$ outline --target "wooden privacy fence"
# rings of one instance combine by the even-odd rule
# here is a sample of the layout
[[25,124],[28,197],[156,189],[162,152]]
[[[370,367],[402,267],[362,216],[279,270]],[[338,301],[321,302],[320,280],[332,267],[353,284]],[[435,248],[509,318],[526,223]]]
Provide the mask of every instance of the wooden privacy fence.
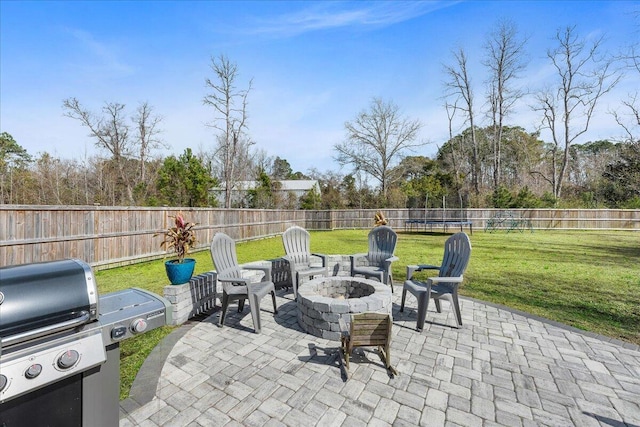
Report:
[[[366,229],[372,226],[376,209],[316,211],[296,210],[213,209],[205,208],[174,208],[83,206],[56,206],[0,205],[0,266],[4,266],[68,258],[80,258],[98,269],[164,257],[165,253],[160,247],[162,236],[155,236],[172,224],[170,216],[182,211],[187,220],[197,224],[198,249],[206,249],[215,233],[221,231],[238,240],[249,240],[279,235],[291,225],[298,225],[309,230]],[[603,210],[516,209],[508,211],[510,215],[527,221],[531,229],[581,229],[640,230],[640,210]],[[392,227],[402,231],[408,221],[429,221],[432,228],[439,221],[470,221],[478,232],[484,228],[486,223],[506,210],[490,209],[382,209]]]

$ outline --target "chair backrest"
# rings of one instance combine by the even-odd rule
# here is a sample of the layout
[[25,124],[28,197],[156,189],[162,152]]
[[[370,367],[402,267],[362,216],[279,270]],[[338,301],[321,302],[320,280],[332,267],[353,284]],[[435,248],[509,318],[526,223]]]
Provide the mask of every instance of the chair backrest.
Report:
[[293,263],[298,264],[304,264],[308,265],[310,262],[310,235],[304,228],[297,226],[292,226],[285,231],[282,236],[285,252],[290,258]]
[[373,346],[384,345],[389,342],[391,337],[392,321],[391,316],[385,313],[366,312],[351,315],[351,322],[349,336],[351,347],[363,346]]
[[369,245],[367,257],[370,263],[377,264],[382,264],[384,260],[394,255],[394,253],[397,241],[397,235],[391,227],[385,226],[378,226],[371,230],[368,236],[368,245]]
[[221,276],[233,278],[242,278],[241,271],[237,259],[236,249],[234,240],[226,234],[220,232],[215,234],[210,246],[210,250],[213,263],[217,273]]
[[462,276],[467,267],[470,258],[471,248],[470,240],[467,234],[463,232],[459,232],[446,239],[444,254],[439,275],[441,277],[457,277]]

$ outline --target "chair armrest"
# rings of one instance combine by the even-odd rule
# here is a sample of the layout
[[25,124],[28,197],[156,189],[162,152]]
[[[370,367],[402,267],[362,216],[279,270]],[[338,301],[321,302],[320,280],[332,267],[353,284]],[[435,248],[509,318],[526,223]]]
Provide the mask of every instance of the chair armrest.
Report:
[[325,254],[315,253],[311,253],[311,255],[321,258],[322,262],[322,266],[325,267],[327,266],[327,255]]
[[433,283],[461,283],[463,280],[463,276],[459,276],[457,277],[429,277],[427,280]]
[[242,265],[241,264],[240,269],[264,271],[264,277],[263,279],[267,281],[272,281],[271,270],[271,266],[246,265]]
[[245,278],[225,277],[217,276],[217,280],[221,282],[237,283],[240,284],[245,285],[249,283],[249,280]]
[[425,270],[440,270],[440,266],[431,265],[423,264],[420,264],[416,265],[407,265],[407,271],[406,278],[407,280],[411,280],[413,276],[414,272],[419,272]]
[[384,266],[387,271],[387,274],[390,274],[390,271],[392,262],[397,261],[400,259],[398,257],[394,255],[384,260]]
[[435,270],[440,270],[441,266],[424,264],[420,264],[416,266],[419,268],[417,271],[428,270],[430,269]]

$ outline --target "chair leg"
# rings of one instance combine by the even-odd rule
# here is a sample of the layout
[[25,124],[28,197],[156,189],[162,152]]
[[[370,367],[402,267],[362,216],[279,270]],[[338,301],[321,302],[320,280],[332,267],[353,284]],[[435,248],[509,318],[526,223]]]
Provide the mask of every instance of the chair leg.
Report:
[[350,353],[348,349],[349,347],[349,342],[348,338],[344,337],[342,337],[340,353],[341,351],[341,357],[343,357],[345,362],[345,367],[348,375],[349,365],[349,361]]
[[261,333],[260,305],[260,297],[255,294],[250,295],[251,300],[249,302],[253,322],[255,333]]
[[350,367],[350,360],[352,353],[353,349],[349,343],[347,346],[346,357],[346,361],[347,371]]
[[405,302],[407,291],[405,288],[403,288],[401,302],[400,312],[403,312],[404,310]]
[[245,299],[242,299],[238,300],[238,313],[241,313],[244,309]]
[[383,345],[378,345],[377,350],[378,354],[380,358],[384,364],[386,368],[388,368],[387,364],[387,360],[386,353],[382,346]]
[[294,301],[298,300],[297,299],[297,291],[299,284],[300,279],[299,277],[299,273],[296,273],[296,275],[293,279],[292,277],[292,285],[294,296]]
[[385,366],[388,370],[391,366],[390,359],[390,346],[386,343],[384,347],[380,346],[378,346],[378,350],[383,357],[383,361],[385,364]]
[[441,304],[439,300],[439,298],[434,298],[434,304],[435,302],[437,312],[440,313],[442,312]]
[[224,323],[224,320],[226,315],[227,307],[228,309],[229,298],[228,294],[225,293],[227,292],[223,292],[221,304],[222,305],[220,317],[219,322],[219,326],[222,327]]
[[385,349],[386,357],[386,366],[389,373],[393,375],[398,375],[398,371],[392,366],[391,361],[391,347],[390,343],[385,344],[386,351]]
[[462,322],[460,306],[459,304],[457,292],[452,295],[452,306],[453,306],[456,317],[457,323],[458,323],[458,327],[462,326]]
[[421,292],[416,296],[418,301],[418,309],[416,329],[419,331],[422,331],[425,323],[429,300],[430,296],[429,292]]
[[[455,295],[449,293],[445,294],[441,294],[438,298],[443,298],[447,300],[450,304],[458,327],[462,326],[462,322],[460,309],[458,300],[457,295],[453,296]],[[435,301],[439,301],[436,298]]]
[[278,313],[276,303],[276,297],[275,290],[273,291],[271,291],[271,293],[273,304],[274,310],[274,314],[276,314]]

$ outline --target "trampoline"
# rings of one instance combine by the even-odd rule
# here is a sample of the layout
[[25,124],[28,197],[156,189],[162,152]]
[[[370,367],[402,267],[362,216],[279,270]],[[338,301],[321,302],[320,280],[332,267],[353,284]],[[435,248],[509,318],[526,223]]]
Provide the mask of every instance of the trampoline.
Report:
[[460,231],[463,231],[464,227],[468,226],[471,235],[473,232],[473,225],[472,221],[443,220],[431,220],[415,219],[405,220],[405,231],[413,231],[415,227],[418,231],[421,227],[419,226],[423,225],[425,232],[428,226],[431,232],[434,227],[443,228],[446,233],[448,227],[460,227]]
[[[473,233],[473,222],[465,218],[464,212],[461,208],[458,218],[448,218],[447,216],[446,201],[445,196],[442,196],[442,219],[427,218],[427,208],[428,194],[425,203],[425,213],[424,218],[420,219],[413,218],[405,221],[405,231],[413,231],[414,229],[419,230],[422,228],[426,231],[428,226],[431,232],[434,227],[443,229],[446,234],[448,227],[460,227],[460,231],[464,231],[465,226],[469,227],[470,234]],[[462,207],[462,199],[460,196],[460,207]]]

